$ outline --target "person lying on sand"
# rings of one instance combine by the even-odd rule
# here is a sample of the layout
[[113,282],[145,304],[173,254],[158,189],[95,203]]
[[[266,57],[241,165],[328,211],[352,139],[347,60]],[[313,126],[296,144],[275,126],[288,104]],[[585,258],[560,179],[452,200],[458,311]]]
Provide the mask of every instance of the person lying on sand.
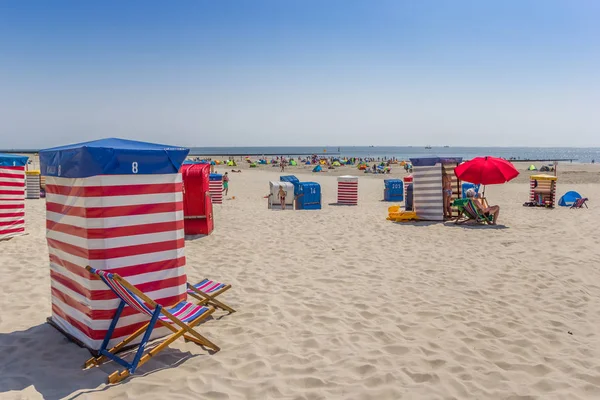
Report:
[[483,204],[482,199],[480,195],[476,195],[474,189],[469,189],[466,193],[468,198],[472,199],[474,204],[480,212],[486,216],[486,217],[492,215],[493,217],[493,222],[490,224],[496,225],[499,214],[500,209],[497,205],[485,207]]
[[243,170],[238,170],[232,169],[231,172],[236,173],[241,173],[242,171]]

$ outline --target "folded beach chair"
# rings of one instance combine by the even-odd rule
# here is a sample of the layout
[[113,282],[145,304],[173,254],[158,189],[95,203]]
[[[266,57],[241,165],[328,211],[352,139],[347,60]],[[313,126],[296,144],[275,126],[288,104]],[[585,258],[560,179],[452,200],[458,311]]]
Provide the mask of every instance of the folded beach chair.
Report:
[[[197,305],[183,301],[172,307],[162,307],[117,274],[97,270],[87,266],[86,269],[100,278],[121,300],[99,351],[100,356],[91,358],[85,363],[84,368],[96,366],[109,359],[127,368],[120,372],[116,371],[108,377],[108,383],[117,383],[134,373],[136,369],[180,337],[218,352],[220,348],[192,328],[213,313],[215,308]],[[106,348],[126,304],[138,311],[151,317],[151,320],[124,340],[109,350]],[[161,324],[171,330],[173,334],[164,339],[164,341],[145,354],[143,354],[152,332],[157,323]],[[115,354],[142,334],[144,334],[131,364]]]
[[188,290],[186,293],[197,300],[199,305],[211,305],[218,308],[222,308],[232,314],[235,310],[222,302],[214,298],[231,288],[231,284],[226,284],[207,279],[205,279],[195,285],[187,284]]
[[470,221],[474,221],[477,223],[483,223],[490,224],[493,220],[493,216],[481,213],[474,203],[472,199],[468,198],[466,199],[457,199],[453,201],[453,206],[457,208],[459,212],[459,215],[455,221],[456,224],[461,224],[466,223]]
[[587,209],[588,207],[585,201],[588,201],[588,198],[580,198],[576,200],[570,208],[582,208],[584,205]]

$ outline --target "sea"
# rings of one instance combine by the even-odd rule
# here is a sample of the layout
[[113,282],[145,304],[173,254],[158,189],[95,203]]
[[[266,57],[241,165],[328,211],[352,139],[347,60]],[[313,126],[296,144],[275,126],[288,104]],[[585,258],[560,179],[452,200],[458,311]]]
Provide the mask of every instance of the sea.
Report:
[[[238,157],[249,156],[280,156],[291,157],[316,155],[321,156],[366,158],[395,158],[399,160],[430,156],[461,157],[465,160],[480,156],[493,156],[518,161],[538,160],[543,161],[564,161],[578,163],[600,162],[600,148],[552,147],[466,147],[444,146],[330,146],[270,146],[256,147],[190,147],[190,156],[234,156]],[[0,153],[37,153],[39,149],[0,149]]]
[[312,155],[342,157],[371,158],[395,158],[401,160],[429,156],[446,156],[461,157],[466,160],[479,156],[491,156],[514,160],[530,160],[551,161],[558,160],[581,163],[600,162],[600,148],[584,148],[562,147],[543,148],[525,147],[460,147],[446,146],[442,147],[430,146],[425,147],[411,146],[330,146],[324,147],[297,146],[293,147],[192,147],[189,155],[200,156],[282,156],[291,157]]

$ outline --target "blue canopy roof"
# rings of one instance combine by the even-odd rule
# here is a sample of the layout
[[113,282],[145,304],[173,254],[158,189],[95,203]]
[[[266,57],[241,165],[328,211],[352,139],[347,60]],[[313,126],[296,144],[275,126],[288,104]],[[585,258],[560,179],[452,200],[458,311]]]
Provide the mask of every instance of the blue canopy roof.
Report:
[[410,158],[410,160],[413,166],[432,166],[439,163],[446,164],[455,163],[460,164],[462,161],[462,157],[443,157],[431,156],[433,157]]
[[577,192],[575,191],[569,191],[563,195],[559,200],[558,204],[559,206],[568,207],[572,206],[575,202],[577,200],[583,197]]
[[28,157],[19,155],[12,154],[0,153],[0,166],[24,166],[26,165],[28,161]]
[[99,175],[158,174],[177,173],[188,153],[189,149],[166,145],[149,143],[115,138],[108,138],[99,140],[46,149],[39,152],[42,175],[51,176],[57,176],[69,178],[81,178]]

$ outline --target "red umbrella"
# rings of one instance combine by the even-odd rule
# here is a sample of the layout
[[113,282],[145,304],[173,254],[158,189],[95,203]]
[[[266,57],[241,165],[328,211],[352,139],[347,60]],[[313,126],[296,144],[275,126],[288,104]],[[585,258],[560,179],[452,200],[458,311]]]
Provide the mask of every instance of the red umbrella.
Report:
[[477,184],[489,185],[490,184],[501,184],[509,181],[520,175],[513,164],[506,160],[489,156],[485,157],[477,157],[460,165],[455,168],[455,175],[461,180]]

